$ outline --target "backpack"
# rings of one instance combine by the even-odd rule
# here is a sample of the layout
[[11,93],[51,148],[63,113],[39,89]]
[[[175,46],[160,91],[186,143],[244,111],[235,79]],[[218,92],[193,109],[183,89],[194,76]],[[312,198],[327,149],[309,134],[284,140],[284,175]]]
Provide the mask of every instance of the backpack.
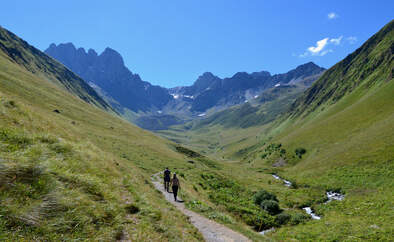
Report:
[[172,186],[179,186],[179,182],[178,178],[176,178],[172,180]]
[[170,179],[170,171],[169,170],[165,170],[164,173],[164,178],[169,179]]

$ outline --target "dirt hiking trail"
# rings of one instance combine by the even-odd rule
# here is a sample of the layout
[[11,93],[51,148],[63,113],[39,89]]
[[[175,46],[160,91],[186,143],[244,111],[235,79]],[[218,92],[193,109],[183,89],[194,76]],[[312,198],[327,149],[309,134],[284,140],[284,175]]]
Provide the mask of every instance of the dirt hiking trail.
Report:
[[[190,222],[196,227],[203,236],[206,241],[211,242],[247,242],[251,241],[246,237],[220,224],[206,218],[196,213],[185,208],[184,203],[176,202],[174,200],[173,194],[169,193],[164,190],[164,186],[162,180],[159,176],[161,172],[152,175],[152,181],[156,189],[162,192],[166,200],[172,204],[184,214],[190,218]],[[178,200],[182,200],[181,199],[178,195]]]

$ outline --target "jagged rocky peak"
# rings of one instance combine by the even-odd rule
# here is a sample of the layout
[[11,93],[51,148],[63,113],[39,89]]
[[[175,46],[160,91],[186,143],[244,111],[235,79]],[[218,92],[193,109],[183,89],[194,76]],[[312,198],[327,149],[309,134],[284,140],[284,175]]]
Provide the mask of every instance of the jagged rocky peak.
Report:
[[86,81],[93,84],[98,87],[110,97],[117,101],[121,105],[135,112],[142,111],[147,111],[155,109],[160,109],[168,102],[172,99],[168,92],[165,88],[154,86],[142,80],[138,74],[133,74],[124,64],[123,57],[114,49],[107,47],[99,56],[94,49],[88,49],[87,54],[83,48],[76,49],[72,43],[67,44],[51,45],[45,52],[65,65],[71,70],[79,75]]
[[221,79],[220,78],[214,75],[210,72],[204,72],[203,74],[199,76],[197,80],[195,81],[193,85],[196,86],[203,87],[207,87],[213,82],[219,79]]
[[313,62],[309,62],[304,64],[303,64],[299,66],[294,70],[296,70],[304,72],[313,71],[317,70],[318,71],[324,70],[325,69],[317,65]]
[[81,47],[77,49],[77,52],[80,54],[85,55],[86,53],[85,49]]
[[99,57],[102,59],[103,59],[108,63],[112,65],[124,66],[124,62],[122,57],[118,52],[111,48],[107,47],[100,55]]
[[215,76],[210,72],[205,72],[200,76],[198,77],[201,78],[214,78],[217,76]]
[[258,72],[254,72],[250,74],[254,77],[262,78],[267,77],[271,77],[271,76],[270,72],[266,71],[262,71]]
[[66,55],[69,57],[75,54],[76,50],[75,46],[71,43],[62,43],[58,45],[54,44],[56,43],[51,43],[53,44],[50,44],[49,48],[45,50],[45,54],[46,53],[55,58],[54,54],[55,55],[58,53],[63,53],[61,54]]
[[76,51],[76,48],[73,43],[69,42],[67,43],[62,43],[57,46],[57,48],[62,48],[74,51]]
[[90,56],[97,57],[98,56],[97,52],[93,49],[89,49],[88,51],[88,55]]
[[231,78],[236,79],[242,79],[250,77],[248,76],[250,75],[246,72],[238,72],[234,74]]

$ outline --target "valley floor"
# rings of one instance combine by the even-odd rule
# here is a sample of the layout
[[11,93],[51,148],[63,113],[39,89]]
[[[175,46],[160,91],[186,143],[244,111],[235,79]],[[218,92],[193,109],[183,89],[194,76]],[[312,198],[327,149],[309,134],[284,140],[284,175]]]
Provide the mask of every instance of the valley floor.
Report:
[[[183,203],[174,201],[172,194],[165,191],[162,183],[159,181],[162,180],[159,176],[160,173],[157,173],[152,176],[152,181],[156,189],[162,193],[167,201],[169,202],[189,218],[189,220],[200,232],[204,236],[205,241],[210,242],[249,242],[250,240],[244,236],[224,226],[206,218],[200,215],[185,208],[185,206]],[[180,201],[181,199],[179,196],[178,198]]]

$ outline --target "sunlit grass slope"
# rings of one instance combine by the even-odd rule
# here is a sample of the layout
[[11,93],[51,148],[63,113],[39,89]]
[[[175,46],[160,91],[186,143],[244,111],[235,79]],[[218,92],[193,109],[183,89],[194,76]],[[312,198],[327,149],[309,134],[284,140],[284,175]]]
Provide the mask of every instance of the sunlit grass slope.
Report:
[[[251,146],[245,142],[243,159],[246,167],[278,173],[297,184],[300,190],[304,189],[308,195],[307,205],[312,205],[316,212],[323,216],[322,220],[310,222],[294,227],[283,227],[271,236],[280,240],[291,238],[303,240],[391,240],[393,236],[394,194],[394,82],[392,76],[394,65],[393,59],[394,39],[394,22],[391,22],[353,53],[330,69],[300,98],[294,103],[291,115],[277,123],[273,128],[261,131],[266,134],[259,144]],[[326,190],[338,190],[345,194],[345,201],[322,204],[320,200]],[[307,152],[301,156],[296,154],[297,149],[304,148]],[[282,144],[277,150],[271,150],[272,144]],[[312,191],[322,191],[321,195],[312,193]],[[272,167],[282,160],[280,167]],[[233,149],[233,155],[238,153]],[[287,194],[291,196],[297,192]],[[286,191],[277,191],[282,194]]]
[[[168,166],[180,166],[186,163],[183,155],[177,152],[171,143],[148,132],[142,130],[101,109],[106,107],[105,103],[86,94],[79,83],[70,82],[65,89],[59,76],[68,72],[64,67],[46,68],[27,50],[23,55],[24,63],[17,62],[1,49],[0,56],[0,240],[45,240],[92,240],[111,241],[123,237],[123,231],[127,231],[131,240],[165,241],[182,239],[186,241],[201,240],[201,236],[187,219],[165,201],[160,194],[156,192],[150,182],[150,175]],[[18,39],[6,48],[20,48]],[[3,29],[0,42],[4,43]],[[71,81],[66,76],[64,82]]]
[[245,140],[251,137],[251,142],[255,142],[259,138],[258,134],[261,127],[268,124],[273,121],[282,114],[287,111],[294,100],[302,94],[306,87],[299,85],[290,85],[272,88],[265,91],[256,99],[252,100],[248,103],[229,108],[214,114],[205,119],[189,122],[185,124],[170,127],[168,130],[158,131],[157,133],[173,141],[187,145],[202,153],[212,155],[221,159],[223,154],[227,151],[229,147],[241,140]]
[[[212,120],[196,129],[192,126],[188,127],[177,127],[161,133],[167,137],[212,156],[222,158],[228,162],[220,172],[251,190],[263,188],[277,196],[280,207],[294,218],[300,218],[300,207],[311,206],[318,215],[322,216],[321,220],[304,220],[295,226],[291,221],[267,235],[280,241],[291,240],[307,241],[360,240],[391,240],[394,235],[393,229],[394,211],[394,83],[393,78],[394,22],[391,22],[353,53],[330,69],[290,107],[289,111],[272,122],[244,128],[238,124],[247,117],[257,116],[258,112],[250,113],[246,112],[234,119],[229,118],[219,122]],[[324,204],[327,190],[341,191],[345,196],[345,200]],[[294,186],[289,188],[271,177],[271,173],[276,173],[293,182]],[[227,110],[224,115],[237,114],[234,110]],[[224,127],[229,121],[236,125]],[[264,220],[264,225],[271,224],[268,220]],[[199,188],[199,193],[205,193],[203,189]]]
[[11,32],[5,29],[0,26],[0,55],[4,58],[23,67],[27,70],[43,79],[47,80],[75,95],[87,102],[91,103],[99,107],[107,110],[111,110],[111,108],[87,83],[60,63],[45,54],[29,44]]
[[[132,241],[187,241],[202,240],[201,235],[180,212],[164,200],[163,196],[155,190],[150,180],[150,176],[168,166],[179,174],[182,186],[181,195],[186,201],[188,207],[247,235],[257,240],[262,239],[245,221],[256,223],[258,214],[268,215],[252,202],[251,196],[241,198],[247,204],[240,206],[235,201],[227,203],[238,210],[226,208],[220,204],[225,200],[217,199],[214,204],[208,196],[215,192],[216,179],[224,179],[221,171],[226,169],[218,163],[141,129],[117,117],[112,111],[108,112],[102,106],[81,97],[72,91],[75,83],[67,79],[63,80],[72,86],[66,89],[56,77],[58,68],[46,69],[34,58],[22,64],[10,58],[9,52],[0,52],[0,240],[78,240],[109,241],[124,238],[127,233]],[[204,202],[204,211],[194,206],[196,201]],[[215,178],[212,183],[202,178],[206,173]],[[206,183],[211,189],[200,190],[198,183]],[[234,186],[247,194],[253,194],[252,190]],[[241,218],[240,209],[252,209]],[[25,54],[29,56],[34,54],[24,48]],[[15,48],[21,48],[17,43],[11,43]],[[29,67],[35,65],[34,71]]]

